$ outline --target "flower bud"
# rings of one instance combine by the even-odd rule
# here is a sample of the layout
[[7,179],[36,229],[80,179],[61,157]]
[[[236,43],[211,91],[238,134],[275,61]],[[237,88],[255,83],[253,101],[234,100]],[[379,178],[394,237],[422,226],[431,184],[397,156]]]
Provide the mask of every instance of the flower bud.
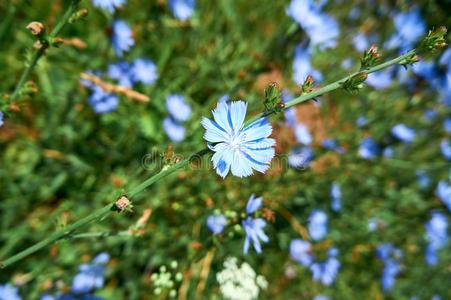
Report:
[[314,80],[312,76],[310,75],[308,75],[305,80],[301,87],[302,91],[302,93],[308,93],[312,91],[313,90]]
[[121,196],[115,203],[115,208],[120,212],[121,212],[127,209],[131,209],[132,205],[131,206],[131,201],[125,196]]
[[363,88],[363,82],[367,79],[368,75],[369,74],[365,72],[361,72],[356,74],[342,83],[342,87],[347,91],[353,94],[358,93],[359,89]]
[[85,18],[88,14],[88,10],[84,8],[85,9],[80,9],[80,10],[76,12],[70,17],[68,22],[71,24],[81,19]]
[[271,83],[265,90],[265,101],[264,103],[266,111],[270,111],[276,109],[279,102],[281,102],[281,96],[280,91],[276,83]]
[[419,47],[420,51],[432,51],[446,47],[446,43],[445,36],[447,32],[447,28],[443,26],[441,26],[437,28],[437,29],[429,31],[428,35],[424,38]]
[[32,33],[32,35],[36,36],[40,36],[41,35],[45,32],[45,28],[43,24],[39,22],[34,21],[34,22],[29,23],[26,28]]
[[381,56],[378,52],[378,48],[376,45],[372,45],[368,50],[364,51],[363,57],[361,59],[361,70],[369,68],[375,65],[379,60]]

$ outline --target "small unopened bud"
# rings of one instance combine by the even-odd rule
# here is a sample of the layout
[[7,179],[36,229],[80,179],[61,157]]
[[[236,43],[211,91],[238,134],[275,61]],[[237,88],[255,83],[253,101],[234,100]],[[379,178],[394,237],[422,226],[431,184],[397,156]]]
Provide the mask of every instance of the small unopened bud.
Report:
[[265,109],[268,111],[275,109],[278,103],[281,102],[281,96],[279,88],[277,84],[275,83],[271,83],[265,90],[265,103],[264,101]]
[[88,14],[88,10],[86,9],[80,9],[80,10],[76,12],[70,17],[68,22],[71,23],[73,23],[81,19],[85,18]]
[[378,52],[378,48],[376,45],[372,45],[369,49],[365,51],[362,58],[361,59],[361,70],[369,68],[373,66],[377,63],[381,56]]
[[305,80],[301,87],[302,91],[302,93],[308,93],[312,91],[313,89],[314,82],[314,78],[310,75],[308,75]]
[[117,209],[121,212],[125,210],[130,208],[131,206],[131,202],[126,196],[122,196],[116,201],[115,205]]
[[52,46],[57,47],[64,43],[64,39],[59,37],[54,37],[56,38],[51,39],[51,41],[50,41]]
[[29,23],[26,28],[33,34],[31,35],[37,36],[41,35],[45,32],[45,28],[43,24],[39,22],[34,21],[34,22]]
[[367,79],[368,75],[369,74],[365,72],[361,72],[348,79],[343,83],[342,84],[343,89],[353,94],[357,93],[362,87],[363,89],[363,82]]
[[429,31],[428,35],[424,38],[420,45],[419,49],[422,51],[432,51],[436,49],[444,48],[447,44],[446,43],[445,36],[447,32],[447,28],[443,26],[441,26],[437,28],[437,29]]

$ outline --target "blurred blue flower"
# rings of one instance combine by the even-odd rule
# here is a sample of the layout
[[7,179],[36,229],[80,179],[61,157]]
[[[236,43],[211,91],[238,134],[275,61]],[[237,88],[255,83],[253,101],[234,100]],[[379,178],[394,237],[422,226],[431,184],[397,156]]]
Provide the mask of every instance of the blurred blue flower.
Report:
[[362,127],[368,124],[368,119],[364,116],[362,115],[358,117],[356,121],[356,125],[359,127]]
[[[289,109],[285,109],[284,112],[286,123],[287,126],[293,126],[297,123],[296,112],[294,108],[287,108]],[[286,103],[291,100],[293,99],[293,95],[288,92],[287,90],[283,90],[282,93],[282,99],[284,103]]]
[[135,42],[133,38],[133,33],[131,29],[127,23],[122,20],[115,20],[112,26],[112,45],[115,52],[118,57],[121,57],[125,51],[127,51],[133,46]]
[[148,59],[140,58],[139,58],[134,60],[132,64],[131,71],[132,77],[135,82],[141,82],[141,83],[149,85],[153,83],[158,79],[158,75],[157,68],[153,61],[152,61]]
[[340,185],[336,182],[333,182],[331,187],[330,196],[332,200],[331,206],[333,210],[337,212],[341,210],[341,199],[342,197]]
[[327,138],[329,139],[324,139],[321,144],[322,147],[328,150],[330,150],[334,151],[338,153],[343,153],[346,151],[341,147],[340,147],[335,139],[331,139]]
[[[443,128],[445,132],[450,133],[451,133],[451,117],[448,117],[444,119],[443,124]],[[1,111],[0,113],[1,115]],[[1,120],[1,116],[0,118]]]
[[286,11],[287,15],[292,17],[303,29],[309,37],[312,45],[319,45],[321,49],[333,47],[336,45],[336,40],[339,34],[339,26],[335,19],[326,14],[321,12],[322,4],[316,1],[310,0],[292,0]]
[[412,69],[415,74],[422,77],[427,80],[434,78],[438,75],[437,73],[436,64],[432,61],[427,61],[421,60],[412,65]]
[[394,148],[392,146],[388,146],[384,148],[382,154],[385,158],[389,158],[393,157],[394,153]]
[[133,78],[131,69],[131,65],[127,62],[123,61],[124,62],[119,62],[111,64],[108,67],[108,76],[113,79],[118,81],[118,85],[129,88],[133,86]]
[[385,243],[377,247],[376,252],[377,256],[384,262],[384,267],[382,273],[382,277],[381,282],[383,290],[387,291],[392,288],[395,282],[396,277],[400,271],[400,268],[397,260],[402,257],[402,252],[389,243]]
[[447,160],[451,160],[451,143],[450,139],[443,139],[440,144],[440,148],[443,155]]
[[416,135],[415,130],[406,126],[405,124],[398,124],[393,127],[392,126],[391,132],[393,136],[402,141],[406,143],[410,143],[411,142],[415,139]]
[[381,282],[383,290],[386,291],[390,290],[395,283],[396,277],[400,271],[400,269],[399,265],[396,261],[392,259],[389,259],[385,261],[383,270]]
[[262,207],[263,202],[263,198],[261,197],[255,197],[255,195],[253,193],[248,200],[246,207],[246,214],[250,215],[251,214],[252,214]]
[[105,264],[109,261],[109,255],[105,253],[101,253],[92,260],[91,264],[84,264],[80,265],[79,269],[79,273],[73,278],[71,291],[76,294],[83,294],[91,292],[95,289],[103,287],[104,283]]
[[212,233],[214,234],[218,234],[222,232],[227,221],[224,215],[220,214],[221,215],[210,215],[207,219],[207,226]]
[[420,11],[417,7],[413,7],[409,11],[396,13],[394,16],[394,24],[396,32],[389,40],[386,46],[390,49],[396,48],[400,48],[402,52],[409,50],[417,40],[425,34],[426,30],[426,24],[421,15]]
[[175,18],[179,19],[183,21],[187,20],[188,19],[193,15],[195,7],[195,0],[169,0],[168,5],[169,3],[169,7],[173,14]]
[[313,139],[310,133],[308,128],[303,124],[302,123],[298,123],[294,125],[294,129],[295,137],[297,141],[298,142],[305,145],[309,145],[311,144]]
[[421,170],[417,170],[416,172],[417,182],[420,187],[425,188],[429,186],[431,182],[431,180],[429,176],[427,175],[425,171]]
[[263,229],[266,225],[266,221],[262,218],[258,218],[254,219],[248,216],[242,223],[246,235],[243,250],[243,254],[247,254],[249,249],[250,243],[252,240],[253,247],[258,254],[262,252],[260,241],[267,243],[269,240],[268,236],[264,233]]
[[378,227],[378,219],[373,217],[374,218],[370,218],[368,221],[367,227],[370,232],[371,232],[375,231]]
[[443,180],[439,182],[436,190],[436,194],[439,199],[447,206],[450,211],[451,211],[451,184],[444,180]]
[[314,281],[319,281],[328,286],[333,283],[340,267],[340,263],[336,257],[338,255],[338,251],[335,247],[328,250],[328,257],[326,261],[322,262],[315,262],[310,266],[310,270],[312,273]]
[[296,168],[300,168],[299,169],[308,167],[314,156],[314,154],[313,149],[307,146],[303,146],[301,147],[297,147],[291,151],[290,152],[288,156],[288,162],[291,167]]
[[369,39],[365,33],[359,32],[358,34],[354,35],[354,37],[352,39],[353,45],[356,50],[360,52],[362,52],[369,48],[370,47],[370,43]]
[[0,300],[20,300],[22,299],[19,294],[18,288],[15,287],[9,283],[7,283],[3,285],[0,285]]
[[433,109],[429,109],[424,112],[424,118],[429,121],[431,121],[437,116],[437,112]]
[[310,50],[302,47],[301,44],[295,48],[293,63],[293,79],[295,83],[299,85],[303,84],[308,75],[312,75],[315,81],[322,81],[322,76],[320,72],[313,68],[311,64],[311,57]]
[[0,111],[0,127],[3,126],[4,122],[4,113]]
[[380,149],[379,147],[374,141],[371,137],[367,137],[363,138],[358,150],[359,156],[365,159],[370,160],[372,159],[380,153]]
[[289,249],[292,259],[301,264],[305,266],[309,266],[313,261],[313,257],[311,253],[311,244],[308,242],[300,239],[296,239],[291,241]]
[[448,69],[451,68],[451,48],[447,48],[443,53],[440,58],[439,60],[439,64],[448,67]]
[[189,119],[189,118],[191,114],[191,109],[190,105],[185,102],[185,99],[183,95],[175,94],[173,94],[166,97],[166,106],[170,114],[176,121],[183,122]]
[[447,232],[448,223],[447,218],[445,215],[439,212],[433,212],[430,220],[425,225],[427,239],[429,243],[426,249],[426,260],[429,265],[434,265],[438,263],[437,252],[438,250],[446,245],[448,241]]
[[186,131],[184,127],[180,124],[170,117],[166,117],[163,121],[163,127],[166,133],[170,139],[174,142],[180,142],[184,140],[185,139]]
[[312,299],[315,300],[328,300],[330,299],[326,296],[322,295],[317,295]]
[[126,0],[93,0],[93,5],[102,9],[104,9],[110,12],[111,13],[113,13],[115,9],[116,8],[124,4]]
[[209,142],[209,148],[215,152],[212,158],[214,168],[216,169],[217,174],[224,178],[228,174],[230,170],[234,176],[241,177],[246,177],[253,174],[253,169],[259,172],[264,173],[269,167],[271,161],[275,154],[274,146],[275,140],[267,137],[272,133],[272,127],[266,118],[261,118],[244,127],[244,122],[247,106],[246,102],[240,101],[236,101],[228,103],[218,103],[216,109],[212,111],[214,119],[214,121],[204,117],[201,122],[206,131],[203,138]]
[[392,84],[393,78],[393,73],[391,69],[389,68],[382,70],[381,71],[368,74],[368,76],[365,82],[365,83],[374,88],[378,90],[388,88]]
[[92,94],[89,96],[88,101],[90,105],[93,109],[95,113],[100,114],[108,113],[116,110],[117,106],[118,106],[119,100],[117,96],[113,94],[105,92],[101,87],[95,86],[92,91]]
[[320,210],[313,210],[309,217],[308,231],[311,238],[316,241],[323,239],[327,234],[328,229],[327,228],[327,222],[328,218],[325,212],[324,212]]

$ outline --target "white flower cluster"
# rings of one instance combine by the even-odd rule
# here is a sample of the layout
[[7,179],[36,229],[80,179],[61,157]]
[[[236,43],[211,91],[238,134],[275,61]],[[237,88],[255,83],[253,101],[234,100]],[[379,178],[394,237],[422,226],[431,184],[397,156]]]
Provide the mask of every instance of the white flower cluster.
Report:
[[[177,291],[175,287],[175,282],[181,282],[183,275],[179,272],[177,272],[174,277],[175,281],[171,278],[173,274],[169,271],[168,273],[166,266],[161,266],[158,273],[153,273],[151,277],[154,287],[154,294],[159,295],[165,290],[169,290],[169,297],[174,299],[177,295]],[[171,269],[175,270],[177,267],[177,262],[173,261],[171,264]]]
[[267,289],[268,284],[265,278],[261,275],[257,275],[250,265],[245,262],[238,266],[236,257],[228,257],[224,263],[224,269],[216,275],[217,280],[220,285],[220,291],[225,299],[234,300],[250,300],[255,299],[258,297],[260,289]]

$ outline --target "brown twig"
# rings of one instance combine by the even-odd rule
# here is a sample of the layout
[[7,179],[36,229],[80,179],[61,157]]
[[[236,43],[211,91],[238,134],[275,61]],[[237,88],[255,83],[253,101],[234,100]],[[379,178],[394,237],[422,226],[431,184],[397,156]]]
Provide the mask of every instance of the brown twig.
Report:
[[135,101],[146,103],[150,101],[149,97],[143,94],[126,87],[115,85],[104,81],[100,78],[94,75],[85,73],[81,73],[80,77],[85,80],[89,81],[97,85],[101,88],[106,92],[110,93],[114,93],[123,95],[132,100],[137,100]]

